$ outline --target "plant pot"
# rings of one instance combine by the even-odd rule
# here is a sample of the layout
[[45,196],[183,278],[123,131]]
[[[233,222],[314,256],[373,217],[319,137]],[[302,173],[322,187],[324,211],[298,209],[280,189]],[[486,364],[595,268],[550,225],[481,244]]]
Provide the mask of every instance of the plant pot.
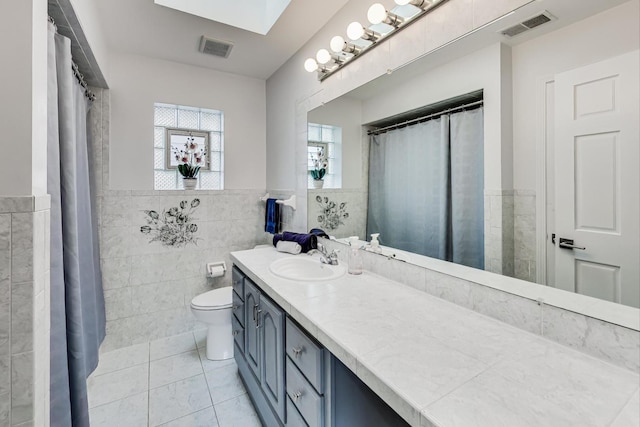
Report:
[[191,178],[183,177],[183,185],[185,190],[193,190],[196,188],[197,182],[197,178]]
[[315,189],[321,189],[323,188],[324,180],[320,179],[322,180],[313,180],[313,185]]

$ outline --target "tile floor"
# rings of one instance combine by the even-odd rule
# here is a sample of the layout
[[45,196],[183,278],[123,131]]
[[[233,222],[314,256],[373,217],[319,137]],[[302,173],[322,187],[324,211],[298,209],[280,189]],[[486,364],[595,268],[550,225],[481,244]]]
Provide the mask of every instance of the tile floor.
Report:
[[238,374],[236,362],[232,359],[224,361],[211,361],[205,358],[205,331],[198,331],[120,349],[102,354],[97,368],[88,380],[90,419],[92,427],[153,427],[157,426],[174,427],[249,427],[261,425]]

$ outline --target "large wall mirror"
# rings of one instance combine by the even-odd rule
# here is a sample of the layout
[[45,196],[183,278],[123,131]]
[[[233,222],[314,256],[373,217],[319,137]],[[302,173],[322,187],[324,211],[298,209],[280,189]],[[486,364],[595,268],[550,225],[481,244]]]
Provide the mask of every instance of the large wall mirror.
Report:
[[[485,27],[309,112],[308,122],[342,128],[342,185],[338,188],[308,189],[308,228],[321,227],[338,239],[355,235],[366,241],[370,232],[380,232],[383,245],[402,249],[407,261],[420,264],[425,255],[633,307],[640,307],[640,207],[638,108],[638,1],[546,0],[531,3]],[[543,13],[550,21],[510,38],[501,34],[503,29]],[[402,227],[377,229],[375,214]],[[409,134],[434,146],[415,147],[405,141]],[[439,255],[424,247],[436,241],[441,245]]]

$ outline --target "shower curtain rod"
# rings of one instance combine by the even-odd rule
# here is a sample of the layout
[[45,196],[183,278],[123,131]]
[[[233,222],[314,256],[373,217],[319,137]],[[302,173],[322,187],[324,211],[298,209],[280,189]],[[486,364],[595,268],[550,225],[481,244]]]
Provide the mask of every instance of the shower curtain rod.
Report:
[[[88,87],[88,85],[85,80],[84,75],[80,72],[78,67],[76,63],[72,59],[72,71],[78,82],[84,90],[85,96],[91,101],[95,101],[96,96]],[[58,33],[58,29],[54,19],[50,16],[48,16],[48,21],[52,24],[54,28],[56,33]]]
[[441,111],[424,116],[409,120],[403,122],[372,130],[370,130],[366,133],[369,135],[376,135],[392,130],[426,121],[432,118],[437,117],[457,111],[466,109],[470,107],[474,107],[479,106],[483,104],[483,100],[480,100]]

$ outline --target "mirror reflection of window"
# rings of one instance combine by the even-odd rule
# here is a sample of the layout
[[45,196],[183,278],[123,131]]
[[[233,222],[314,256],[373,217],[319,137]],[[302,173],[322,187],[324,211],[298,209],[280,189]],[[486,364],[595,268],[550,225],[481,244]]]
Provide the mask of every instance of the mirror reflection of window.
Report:
[[183,134],[185,138],[190,134],[207,147],[201,147],[206,153],[205,161],[198,175],[197,189],[210,190],[222,190],[224,186],[224,112],[217,110],[162,103],[156,103],[154,107],[154,190],[176,190],[183,189],[183,181],[174,164],[166,164],[175,156],[170,156],[174,141],[178,146]]
[[[342,175],[341,171],[342,153],[341,147],[342,141],[342,128],[335,126],[323,124],[308,123],[307,166],[308,171],[314,170],[314,161],[319,149],[323,152],[328,164],[324,178],[324,188],[340,188],[342,184]],[[314,188],[312,175],[308,173],[308,188]]]

